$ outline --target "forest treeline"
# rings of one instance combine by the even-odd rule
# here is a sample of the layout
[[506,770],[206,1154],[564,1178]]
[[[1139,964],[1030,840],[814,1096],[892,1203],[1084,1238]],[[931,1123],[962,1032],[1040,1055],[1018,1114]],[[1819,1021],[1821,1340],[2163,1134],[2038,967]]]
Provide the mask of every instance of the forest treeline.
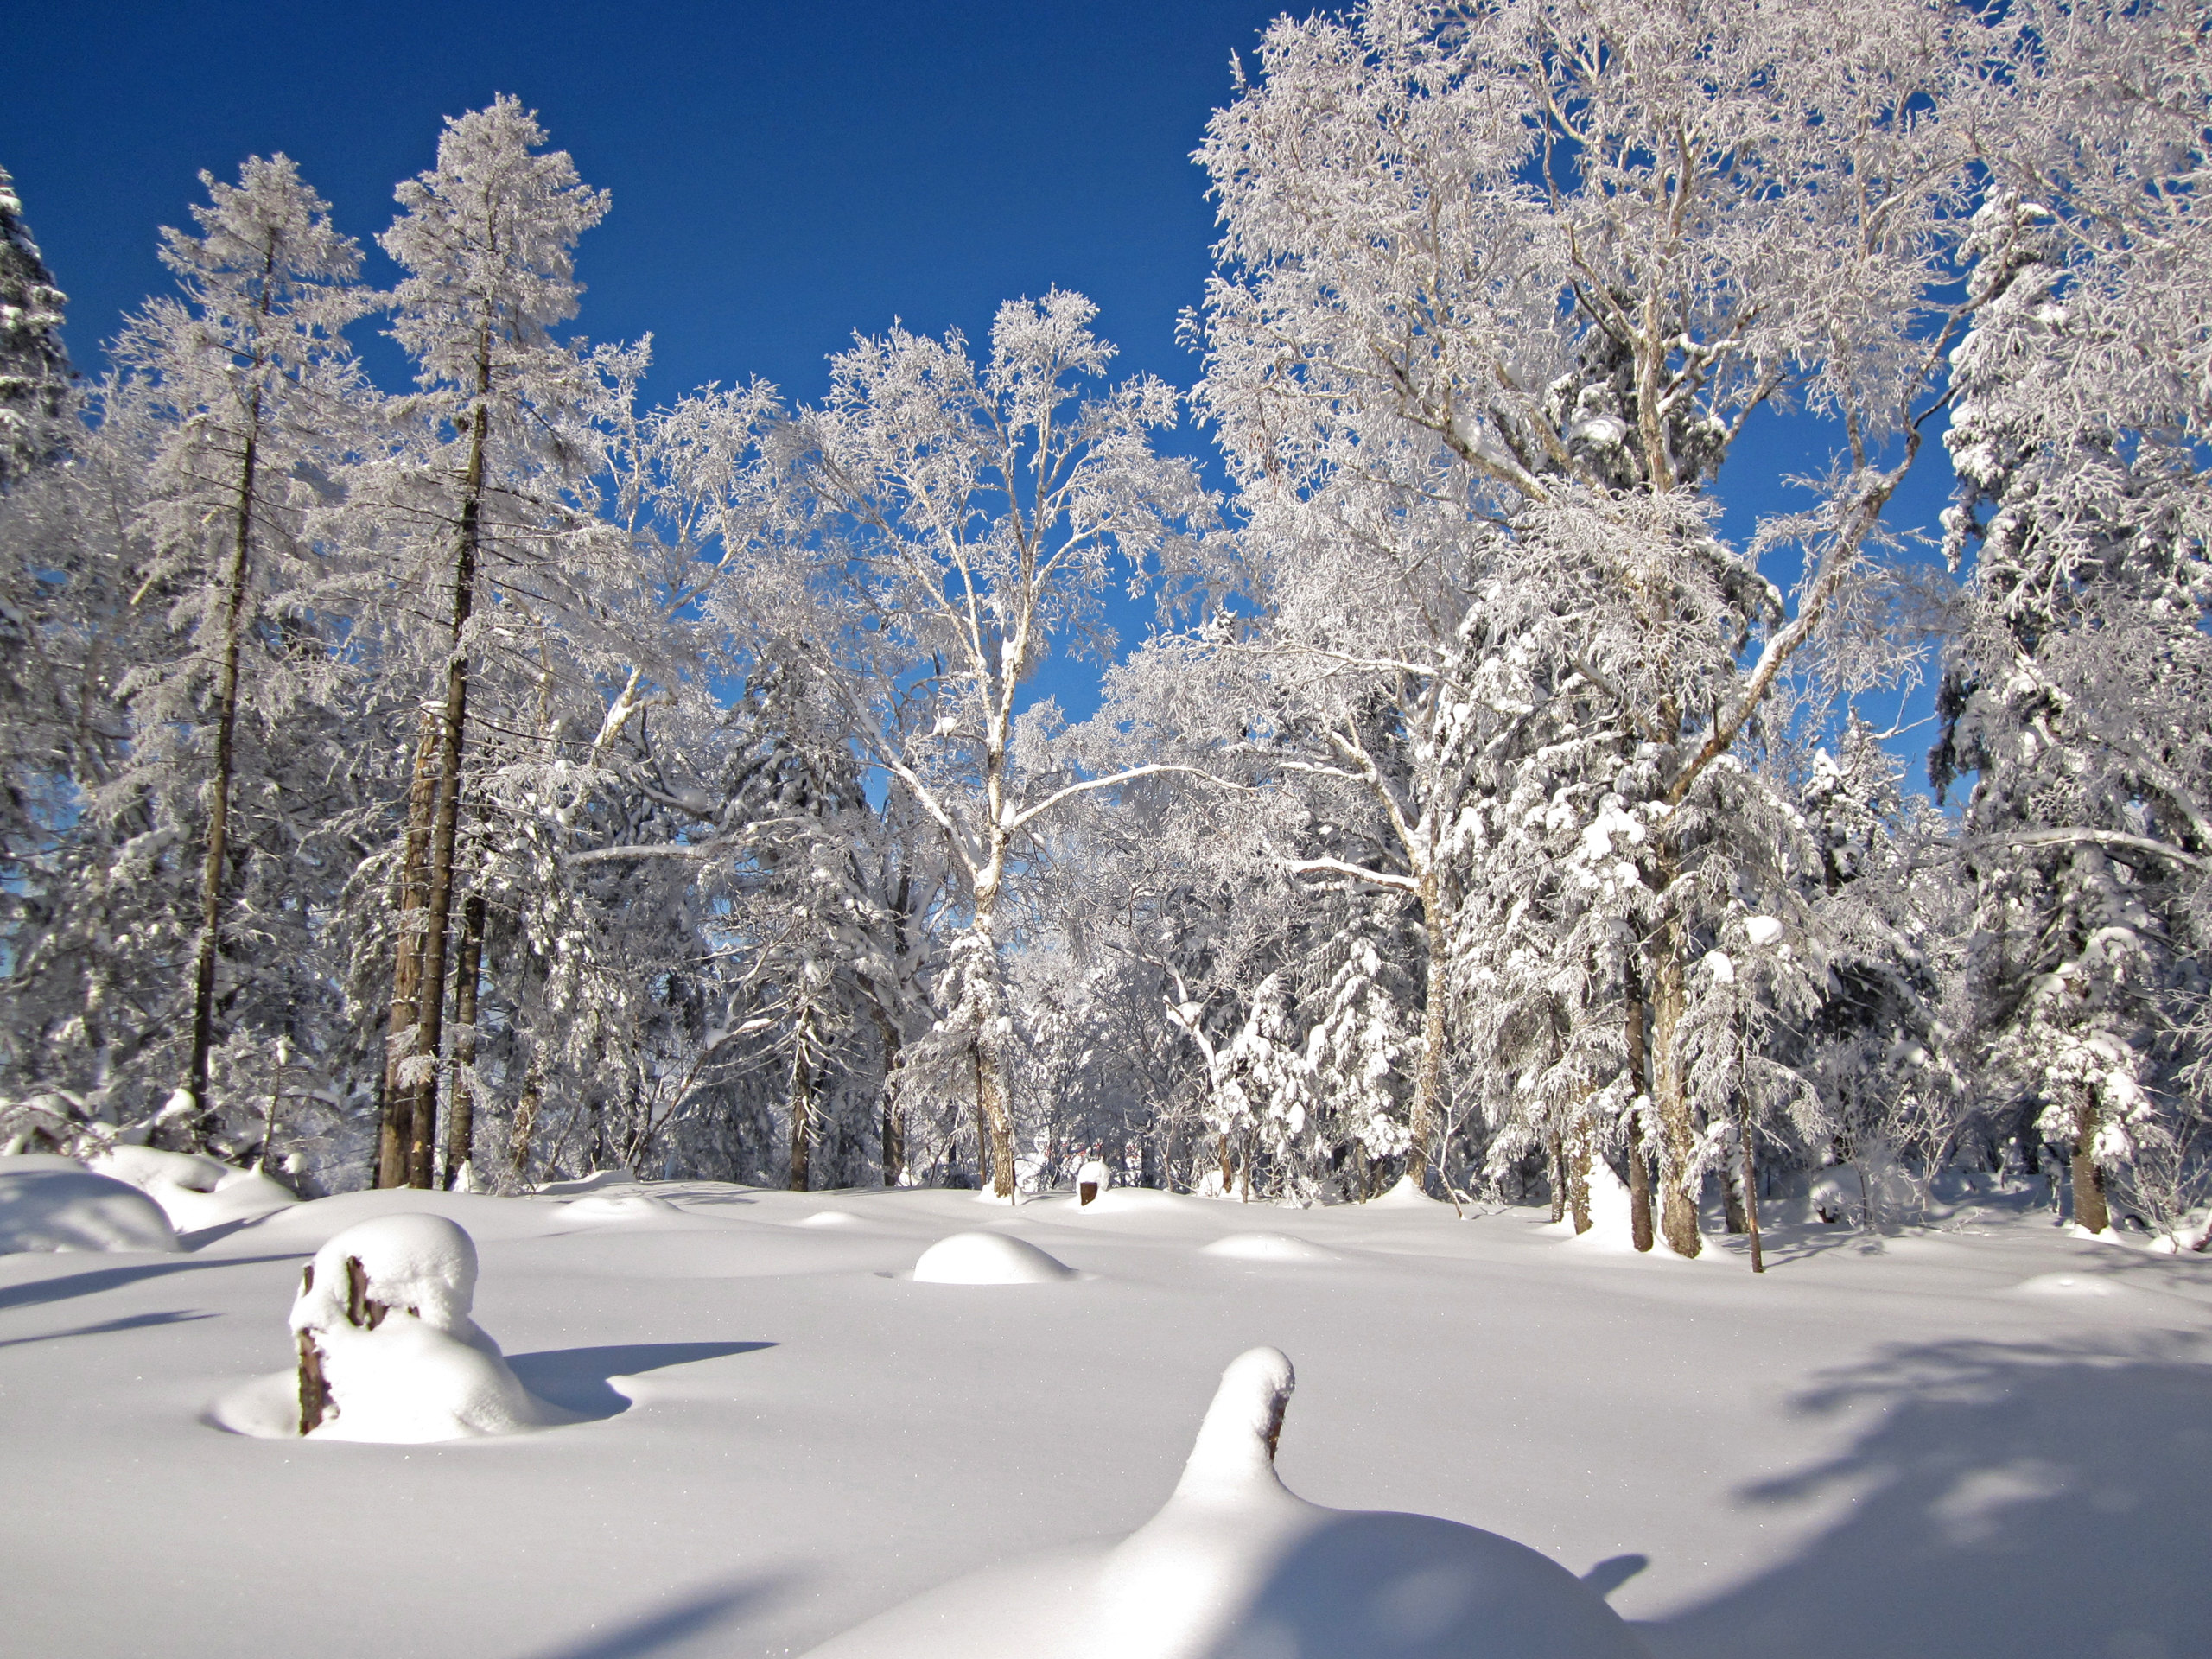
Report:
[[[1189,389],[1115,375],[1090,302],[1064,290],[1003,305],[988,336],[856,335],[813,406],[755,380],[644,406],[650,346],[582,344],[574,254],[609,206],[512,99],[452,119],[378,241],[401,279],[385,291],[291,161],[251,158],[160,240],[175,287],[130,317],[97,378],[73,373],[59,343],[64,302],[0,174],[0,1137],[18,1150],[146,1141],[283,1170],[306,1192],[437,1183],[502,1189],[598,1167],[807,1187],[916,1180],[1035,1189],[1099,1154],[1146,1184],[1303,1201],[1534,1190],[1586,1225],[1595,1185],[1625,1188],[1638,1243],[1695,1255],[1707,1194],[1738,1228],[1795,1173],[1856,1165],[1864,1211],[1904,1208],[1948,1168],[2048,1174],[2088,1228],[2139,1222],[2178,1240],[2206,1195],[2212,776],[2207,25],[2199,8],[2136,4],[1373,0],[1348,14],[1276,22],[1198,151],[1220,223]],[[1732,448],[1762,410],[1820,423],[1832,457],[1731,537]],[[1871,719],[1923,671],[1940,676],[1928,799]],[[1892,506],[1909,471],[1949,467],[1941,566]],[[1031,681],[1056,652],[1102,665],[1102,708],[1071,721]],[[382,329],[414,364],[407,391],[373,385],[354,343]],[[1158,629],[1126,650],[1104,620],[1116,588],[1157,601]],[[1188,419],[1219,446],[1222,489],[1160,441]]]

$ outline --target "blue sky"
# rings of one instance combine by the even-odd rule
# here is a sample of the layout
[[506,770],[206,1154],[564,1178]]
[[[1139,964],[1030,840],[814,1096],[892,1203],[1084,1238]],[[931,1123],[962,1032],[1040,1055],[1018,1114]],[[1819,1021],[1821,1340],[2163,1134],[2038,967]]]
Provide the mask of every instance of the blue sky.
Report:
[[[1198,170],[1187,161],[1211,109],[1229,97],[1230,53],[1248,54],[1281,0],[1120,0],[1119,3],[471,5],[124,4],[74,0],[20,10],[9,23],[0,154],[70,304],[69,346],[91,367],[123,313],[167,283],[154,255],[156,226],[185,223],[201,168],[231,178],[246,155],[288,152],[365,246],[391,220],[392,185],[431,162],[442,118],[511,92],[532,108],[588,181],[613,192],[613,212],[579,252],[588,293],[578,327],[594,340],[655,335],[654,397],[760,374],[803,400],[823,391],[827,353],[896,318],[932,334],[956,326],[981,340],[1000,301],[1063,285],[1100,303],[1099,331],[1122,347],[1121,366],[1188,385],[1197,364],[1173,340],[1175,317],[1200,296],[1213,224]],[[1732,531],[1789,498],[1770,482],[1789,470],[1818,470],[1830,436],[1801,422],[1773,421],[1749,432],[1722,479]],[[1932,525],[1948,484],[1941,448],[1931,442],[1902,504],[1907,521]],[[1095,669],[1055,663],[1040,683],[1078,715],[1092,702]],[[1142,631],[1150,607],[1129,606],[1117,618],[1125,635]],[[1925,731],[1897,742],[1918,780]],[[372,278],[392,276],[372,250]]]

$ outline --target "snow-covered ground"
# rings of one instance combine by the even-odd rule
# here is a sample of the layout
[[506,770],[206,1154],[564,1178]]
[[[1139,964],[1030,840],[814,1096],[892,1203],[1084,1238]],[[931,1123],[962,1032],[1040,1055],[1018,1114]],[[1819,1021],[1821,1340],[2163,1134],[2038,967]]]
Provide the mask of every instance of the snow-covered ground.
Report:
[[[1602,1587],[1660,1658],[1996,1655],[2010,1659],[2184,1659],[2212,1643],[2212,1257],[2164,1257],[2066,1236],[2044,1213],[1966,1212],[1944,1230],[1878,1239],[1838,1227],[1777,1229],[1760,1280],[1732,1247],[1691,1264],[1570,1243],[1532,1211],[1465,1218],[1418,1198],[1302,1212],[1115,1189],[1087,1210],[1058,1197],[1004,1211],[957,1192],[782,1193],[700,1184],[522,1198],[416,1193],[347,1195],[182,1235],[182,1251],[0,1255],[0,1537],[8,1650],[48,1656],[465,1656],[474,1659],[653,1659],[800,1652],[939,1585],[996,1563],[1129,1534],[1167,1500],[1225,1364],[1257,1344],[1287,1352],[1299,1373],[1276,1465],[1290,1490],[1319,1504],[1446,1516],[1519,1539]],[[315,1249],[363,1219],[414,1211],[452,1217],[478,1246],[474,1315],[531,1392],[580,1420],[513,1436],[407,1446],[253,1438],[211,1426],[215,1402],[296,1357],[288,1316]],[[997,1284],[918,1282],[912,1269],[931,1243],[977,1230],[1020,1238],[1074,1271]]]

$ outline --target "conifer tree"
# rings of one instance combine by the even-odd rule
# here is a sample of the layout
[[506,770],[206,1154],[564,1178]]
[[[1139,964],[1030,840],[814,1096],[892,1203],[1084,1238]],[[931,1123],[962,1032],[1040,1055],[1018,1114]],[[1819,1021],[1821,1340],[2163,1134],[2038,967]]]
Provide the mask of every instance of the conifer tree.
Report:
[[52,457],[63,442],[62,417],[68,404],[73,372],[60,335],[67,296],[58,289],[22,217],[22,205],[8,170],[0,167],[0,491],[33,467]]
[[393,336],[417,363],[415,437],[365,485],[384,498],[388,533],[415,561],[411,581],[440,613],[430,660],[440,684],[427,710],[408,813],[389,1024],[391,1058],[378,1154],[378,1184],[428,1185],[431,1178],[472,678],[483,630],[479,601],[519,568],[546,575],[558,569],[543,539],[574,525],[562,492],[592,471],[594,439],[582,422],[600,385],[589,362],[550,333],[575,315],[580,290],[571,260],[575,241],[607,213],[609,198],[582,185],[566,152],[538,153],[546,135],[516,99],[501,96],[491,107],[448,120],[435,166],[398,188],[401,213],[380,244],[408,273],[392,295]]
[[201,174],[210,200],[194,211],[200,235],[166,229],[160,257],[179,279],[182,298],[155,300],[128,322],[118,359],[147,381],[162,423],[144,518],[150,554],[141,591],[161,601],[183,648],[177,655],[136,668],[124,684],[139,733],[132,772],[155,785],[162,771],[188,773],[204,821],[188,1057],[180,1083],[195,1122],[210,1110],[210,1063],[217,1036],[218,963],[223,947],[241,712],[272,726],[330,675],[334,643],[321,638],[312,592],[323,576],[310,538],[324,481],[342,468],[359,424],[362,387],[340,331],[370,307],[358,285],[359,247],[330,226],[327,205],[302,181],[296,165],[283,156],[247,160],[235,187]]

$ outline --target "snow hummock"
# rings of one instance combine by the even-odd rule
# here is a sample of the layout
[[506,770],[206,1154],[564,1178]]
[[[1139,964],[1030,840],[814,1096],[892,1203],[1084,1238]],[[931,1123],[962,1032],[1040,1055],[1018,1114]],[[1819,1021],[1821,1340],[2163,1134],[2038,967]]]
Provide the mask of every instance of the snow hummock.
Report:
[[563,1205],[560,1213],[563,1219],[597,1222],[640,1221],[673,1218],[682,1212],[667,1201],[641,1193],[601,1193],[578,1198]]
[[1370,1202],[1373,1205],[1400,1206],[1420,1206],[1441,1205],[1443,1201],[1431,1198],[1409,1173],[1402,1176],[1386,1192]]
[[[394,1444],[417,1444],[517,1433],[565,1420],[565,1414],[530,1395],[505,1361],[496,1343],[470,1318],[478,1268],[475,1245],[463,1228],[441,1215],[404,1213],[378,1217],[340,1231],[321,1246],[306,1271],[289,1319],[303,1357],[302,1370],[259,1379],[226,1395],[212,1413],[219,1426],[267,1439],[302,1433],[316,1439]],[[311,1357],[327,1387],[328,1409],[311,1425],[306,1370]]]
[[[875,1618],[815,1651],[815,1659],[915,1659],[957,1653],[972,1659],[1199,1659],[1224,1655],[1322,1655],[1342,1659],[1646,1659],[1644,1647],[1596,1592],[1547,1557],[1500,1535],[1429,1516],[1329,1509],[1297,1497],[1282,1484],[1274,1462],[1295,1373],[1281,1351],[1262,1345],[1243,1352],[1225,1369],[1181,1476],[1164,1508],[1123,1541],[1102,1554],[1062,1552],[1020,1567],[990,1570]],[[1043,1594],[1058,1605],[1053,1621],[986,1617],[986,1611]]]
[[210,1156],[165,1151],[148,1147],[118,1145],[86,1160],[92,1170],[138,1187],[161,1206],[175,1230],[183,1232],[227,1224],[256,1220],[300,1201],[294,1193],[261,1173],[240,1169]]
[[1259,1262],[1336,1262],[1346,1259],[1341,1251],[1274,1231],[1254,1231],[1229,1234],[1202,1247],[1202,1254],[1238,1260]]
[[941,1239],[924,1252],[912,1270],[918,1282],[965,1285],[1013,1285],[1052,1282],[1073,1277],[1071,1269],[1044,1250],[1021,1239],[998,1233],[966,1231]]
[[175,1252],[180,1246],[172,1225],[159,1205],[132,1185],[90,1170],[75,1160],[50,1154],[0,1155],[0,1255],[30,1252],[131,1251]]

